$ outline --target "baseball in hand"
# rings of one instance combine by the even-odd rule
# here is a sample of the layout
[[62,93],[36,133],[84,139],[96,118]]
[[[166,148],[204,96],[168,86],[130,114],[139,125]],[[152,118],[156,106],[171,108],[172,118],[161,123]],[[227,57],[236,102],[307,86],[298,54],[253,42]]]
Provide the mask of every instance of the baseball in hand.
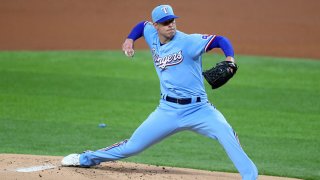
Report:
[[125,55],[129,57],[133,57],[134,53],[134,50],[130,50],[132,51],[125,51]]

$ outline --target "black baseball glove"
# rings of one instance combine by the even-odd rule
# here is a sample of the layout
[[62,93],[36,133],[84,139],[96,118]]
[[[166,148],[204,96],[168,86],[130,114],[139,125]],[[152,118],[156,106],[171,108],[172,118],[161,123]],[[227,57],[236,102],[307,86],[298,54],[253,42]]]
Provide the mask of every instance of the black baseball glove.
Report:
[[205,78],[210,85],[211,85],[212,89],[216,89],[220,87],[226,83],[229,79],[231,79],[236,72],[238,68],[238,67],[234,62],[228,61],[224,61],[217,63],[216,66],[210,69],[205,71],[202,73]]

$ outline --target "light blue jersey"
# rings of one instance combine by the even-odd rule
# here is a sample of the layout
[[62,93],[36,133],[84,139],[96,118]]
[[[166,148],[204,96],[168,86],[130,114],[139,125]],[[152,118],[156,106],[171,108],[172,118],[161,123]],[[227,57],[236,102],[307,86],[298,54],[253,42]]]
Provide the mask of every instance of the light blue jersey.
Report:
[[202,72],[202,54],[206,52],[206,48],[214,38],[216,36],[196,34],[189,35],[179,31],[177,31],[174,37],[169,43],[162,45],[161,44],[156,30],[151,23],[146,23],[144,30],[144,37],[151,50],[155,68],[160,81],[160,89],[162,94],[174,97],[181,98],[197,96],[203,99],[207,98],[203,81]]
[[[130,44],[130,48],[133,47],[133,41],[138,39],[143,36],[150,48],[154,64],[160,83],[160,90],[162,95],[158,106],[134,132],[130,138],[102,149],[95,151],[88,151],[81,154],[79,159],[80,165],[86,167],[96,165],[106,161],[113,161],[129,157],[140,153],[149,147],[174,134],[186,130],[194,132],[218,141],[221,145],[241,175],[243,180],[255,180],[258,176],[257,168],[241,147],[235,132],[225,118],[208,100],[204,85],[204,81],[202,75],[202,55],[206,52],[217,36],[213,35],[191,34],[186,34],[177,30],[172,39],[164,45],[160,43],[159,35],[152,23],[144,22],[139,24],[132,31],[135,38],[129,39]],[[177,18],[169,5],[160,5],[154,9],[152,13],[153,21],[157,23],[165,23],[171,19],[169,23],[174,23],[172,18]],[[188,162],[188,156],[185,161]]]

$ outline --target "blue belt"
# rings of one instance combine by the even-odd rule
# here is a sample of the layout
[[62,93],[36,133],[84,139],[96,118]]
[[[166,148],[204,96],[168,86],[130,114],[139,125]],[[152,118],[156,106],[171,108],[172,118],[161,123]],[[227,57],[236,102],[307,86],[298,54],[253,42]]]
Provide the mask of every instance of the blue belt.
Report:
[[[169,102],[175,103],[183,105],[192,103],[192,98],[176,98],[168,96],[164,96],[166,97],[163,97],[163,99]],[[200,97],[196,97],[196,102],[201,102],[201,98]]]

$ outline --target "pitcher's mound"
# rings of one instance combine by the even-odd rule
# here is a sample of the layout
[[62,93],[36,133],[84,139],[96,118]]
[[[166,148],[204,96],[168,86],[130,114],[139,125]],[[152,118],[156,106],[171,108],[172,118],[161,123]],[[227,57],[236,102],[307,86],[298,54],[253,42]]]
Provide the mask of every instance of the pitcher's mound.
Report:
[[[202,180],[217,179],[222,180],[237,179],[237,180],[241,179],[240,175],[235,173],[227,173],[181,168],[168,167],[124,162],[119,161],[117,162],[107,162],[95,167],[88,168],[66,167],[61,167],[60,164],[62,157],[56,156],[40,156],[32,155],[10,154],[0,154],[0,178],[8,180],[15,179],[31,180],[38,179],[45,180],[50,179],[54,180],[58,179],[73,180],[101,179],[116,180],[151,180],[149,179],[156,180],[164,179],[175,180]],[[259,180],[285,180],[290,178],[285,178],[266,176],[259,176]]]

